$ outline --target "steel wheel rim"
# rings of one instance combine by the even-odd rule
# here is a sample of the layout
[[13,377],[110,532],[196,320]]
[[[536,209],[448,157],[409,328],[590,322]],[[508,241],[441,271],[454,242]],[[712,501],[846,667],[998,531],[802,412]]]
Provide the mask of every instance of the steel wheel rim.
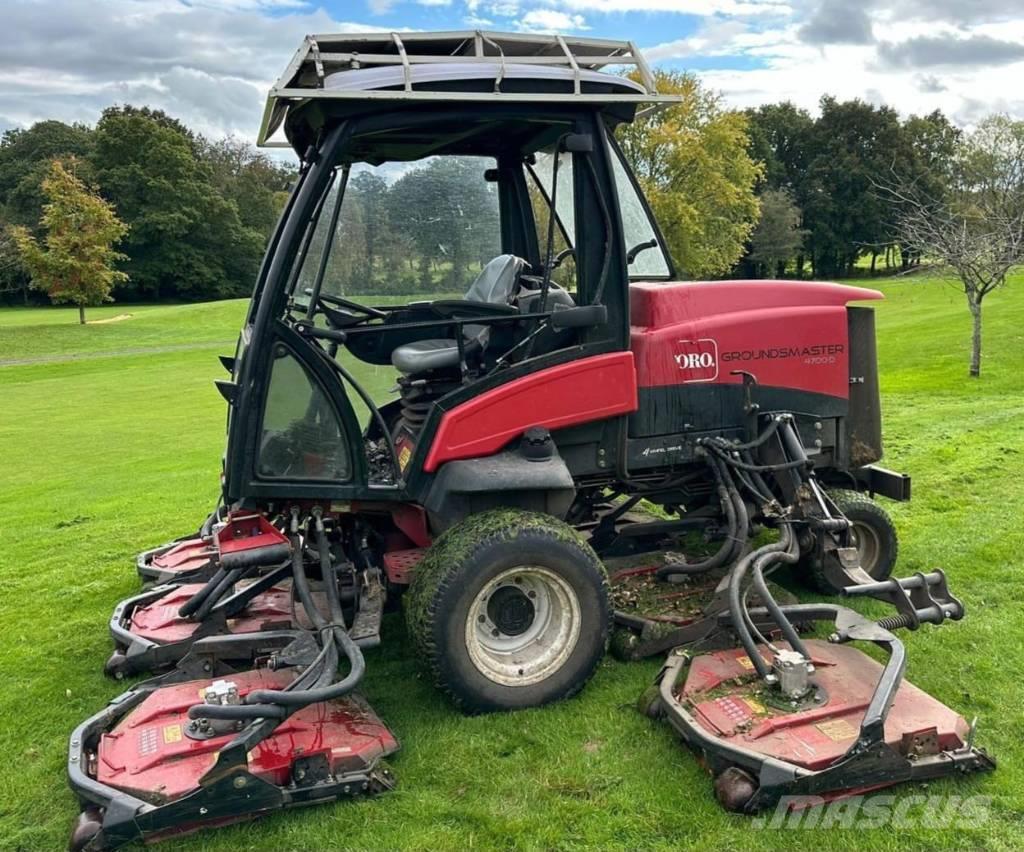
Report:
[[872,576],[877,565],[881,548],[880,537],[874,528],[866,524],[854,521],[851,525],[851,536],[854,545],[857,549],[859,562],[862,569]]
[[465,633],[467,651],[475,668],[490,680],[505,686],[528,686],[549,678],[563,666],[575,649],[581,631],[581,611],[578,597],[568,582],[547,568],[530,565],[508,569],[487,583],[476,596],[470,606]]

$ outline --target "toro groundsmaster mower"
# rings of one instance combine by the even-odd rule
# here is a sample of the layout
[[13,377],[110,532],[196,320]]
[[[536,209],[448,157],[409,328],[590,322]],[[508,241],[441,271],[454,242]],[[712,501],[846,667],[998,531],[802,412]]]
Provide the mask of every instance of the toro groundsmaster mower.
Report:
[[[356,691],[365,667],[361,649],[378,643],[385,603],[401,597],[410,634],[438,686],[466,713],[526,708],[573,696],[595,672],[614,628],[624,657],[672,652],[643,709],[670,722],[705,759],[725,806],[752,812],[793,791],[829,795],[992,766],[960,716],[901,680],[904,651],[892,631],[963,617],[940,571],[895,581],[896,536],[886,514],[864,494],[909,499],[909,479],[883,469],[872,310],[850,304],[882,298],[876,291],[823,283],[765,282],[681,283],[657,225],[615,139],[616,127],[666,103],[634,45],[619,41],[467,32],[309,36],[269,95],[259,141],[281,132],[302,161],[301,173],[266,254],[234,355],[223,358],[228,434],[219,504],[195,534],[141,554],[137,566],[147,588],[114,609],[109,675],[150,674],[73,732],[67,768],[83,807],[71,846],[95,850],[219,825],[276,809],[386,791],[395,783],[385,762],[398,741]],[[889,601],[897,613],[876,623],[834,604],[798,605],[766,579],[785,563],[826,591]],[[457,290],[462,296],[369,306],[351,296],[411,272],[430,289]],[[391,260],[373,256],[367,235],[381,186],[390,187]],[[853,642],[875,643],[891,654],[885,667],[852,647]],[[806,639],[801,629],[833,621],[828,642]]]

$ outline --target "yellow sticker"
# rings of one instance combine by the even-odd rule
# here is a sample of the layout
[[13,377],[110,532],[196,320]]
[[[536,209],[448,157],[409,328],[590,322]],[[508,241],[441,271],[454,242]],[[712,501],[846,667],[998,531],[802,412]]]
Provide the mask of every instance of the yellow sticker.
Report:
[[838,719],[820,723],[815,726],[818,730],[834,742],[838,742],[855,737],[857,734],[857,729],[848,721],[844,719]]
[[757,715],[766,715],[768,712],[764,705],[755,699],[749,697],[742,699],[751,712]]
[[174,724],[163,727],[163,739],[165,744],[170,744],[182,741],[182,729],[180,724]]
[[[742,655],[736,658],[739,665],[746,670],[751,671],[755,668],[753,662],[747,655]],[[770,665],[769,661],[764,661],[766,665]]]
[[399,454],[398,459],[400,469],[404,472],[405,469],[411,459],[412,451],[408,446],[403,446]]
[[343,513],[348,513],[351,509],[351,504],[348,502],[339,502],[335,501],[330,504],[330,509],[332,512]]

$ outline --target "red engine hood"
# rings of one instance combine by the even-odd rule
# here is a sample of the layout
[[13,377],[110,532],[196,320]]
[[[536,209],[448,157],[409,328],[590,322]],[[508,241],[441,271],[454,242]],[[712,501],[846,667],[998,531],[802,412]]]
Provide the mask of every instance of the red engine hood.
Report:
[[774,308],[822,306],[842,306],[854,301],[884,299],[883,294],[875,290],[832,283],[777,280],[733,280],[712,282],[661,283],[635,283],[630,286],[631,326],[656,328],[709,317],[718,314]]

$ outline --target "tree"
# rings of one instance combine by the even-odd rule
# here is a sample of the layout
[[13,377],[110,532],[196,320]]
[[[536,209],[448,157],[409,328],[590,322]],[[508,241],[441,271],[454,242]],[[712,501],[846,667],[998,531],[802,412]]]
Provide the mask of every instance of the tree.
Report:
[[375,262],[379,254],[379,246],[389,240],[389,226],[386,201],[388,190],[387,182],[379,175],[366,169],[351,177],[347,191],[353,198],[357,197],[361,203],[365,228],[365,251],[367,268],[364,273],[366,282],[372,287],[375,274]]
[[787,263],[800,251],[807,233],[801,226],[801,212],[786,189],[767,189],[761,196],[761,217],[752,235],[749,259],[760,268],[765,269],[768,275],[783,276]]
[[798,201],[804,213],[804,224],[810,232],[807,242],[816,276],[850,275],[861,254],[870,252],[874,260],[893,239],[891,208],[874,191],[876,176],[890,172],[903,140],[901,124],[895,111],[887,107],[878,108],[858,100],[840,102],[830,96],[821,99],[821,114],[815,124],[805,194]]
[[[815,121],[806,110],[798,108],[788,101],[777,104],[769,104],[747,111],[750,156],[756,161],[764,164],[764,171],[758,185],[758,192],[762,197],[767,190],[779,190],[787,192],[795,205],[802,211],[810,191],[808,168],[813,154]],[[802,278],[805,261],[802,242],[796,254],[796,276]],[[757,262],[748,257],[749,264],[756,266]]]
[[212,169],[199,158],[200,142],[178,122],[159,112],[126,107],[105,109],[95,131],[94,165],[100,189],[132,227],[124,247],[129,259],[125,267],[133,283],[129,296],[158,299],[173,296],[189,298],[227,298],[245,295],[252,287],[265,237],[260,230],[242,225],[237,204],[217,190]]
[[127,275],[114,269],[114,262],[125,257],[113,248],[129,230],[118,218],[112,206],[92,191],[74,174],[77,161],[71,158],[66,166],[59,160],[54,160],[41,187],[47,200],[40,224],[46,235],[43,247],[23,225],[13,229],[13,236],[32,279],[33,287],[44,290],[55,303],[71,303],[78,306],[80,323],[85,324],[85,307],[111,300],[110,293],[114,284],[126,279]]
[[719,95],[706,90],[693,75],[659,70],[656,75],[659,92],[682,95],[683,102],[655,114],[646,120],[620,127],[619,141],[637,175],[677,264],[691,277],[717,276],[728,272],[740,258],[760,211],[754,187],[763,170],[748,154],[747,119],[744,114],[724,109]]
[[208,168],[211,183],[222,196],[235,204],[243,228],[259,231],[265,238],[269,237],[286,203],[290,184],[296,175],[294,168],[276,163],[244,141],[231,137],[213,141],[198,136],[197,145],[197,159]]
[[902,240],[918,254],[953,270],[965,295],[972,318],[972,340],[969,376],[980,377],[982,346],[982,305],[987,295],[1005,284],[1007,274],[1014,266],[1024,263],[1024,122],[994,115],[957,142],[947,183],[933,168],[913,181],[897,176],[879,186],[898,208],[898,227]]

